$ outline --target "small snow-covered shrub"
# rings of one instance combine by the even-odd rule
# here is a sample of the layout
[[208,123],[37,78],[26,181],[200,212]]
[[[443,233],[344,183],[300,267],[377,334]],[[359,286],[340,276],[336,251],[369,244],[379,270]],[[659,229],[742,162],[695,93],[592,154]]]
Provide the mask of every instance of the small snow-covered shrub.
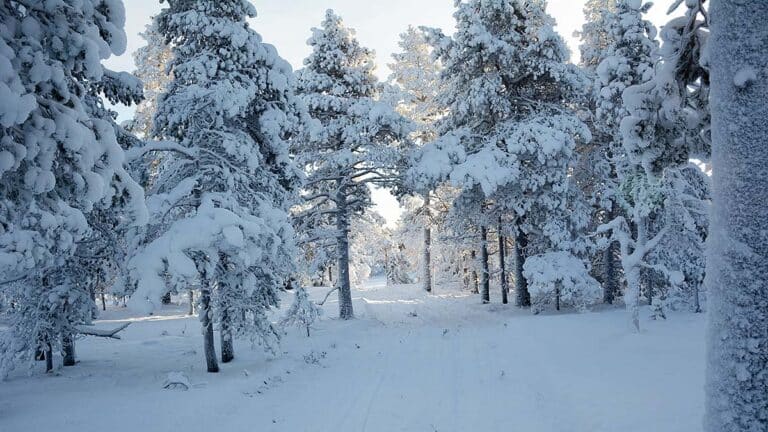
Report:
[[551,252],[526,258],[523,274],[527,281],[532,303],[532,309],[535,314],[542,311],[546,306],[554,302],[558,310],[561,306],[572,307],[583,311],[600,299],[602,294],[602,290],[598,282],[589,274],[589,270],[582,260],[567,252]]
[[295,298],[293,303],[285,316],[280,320],[280,325],[284,327],[295,325],[306,329],[307,336],[310,337],[310,327],[319,317],[322,313],[322,309],[309,299],[307,291],[302,287],[298,287],[295,292]]

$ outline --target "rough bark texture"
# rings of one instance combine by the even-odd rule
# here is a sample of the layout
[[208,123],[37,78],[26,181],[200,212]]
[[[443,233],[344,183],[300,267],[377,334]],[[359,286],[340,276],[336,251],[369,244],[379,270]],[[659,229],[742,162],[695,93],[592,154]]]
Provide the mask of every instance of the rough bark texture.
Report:
[[515,272],[516,294],[516,305],[519,307],[530,307],[531,303],[530,296],[527,285],[527,281],[523,275],[523,271],[525,262],[525,249],[527,246],[527,239],[524,233],[519,229],[517,229],[515,241]]
[[206,361],[207,371],[211,373],[215,373],[219,371],[214,342],[214,335],[213,324],[211,319],[212,313],[210,305],[210,293],[207,281],[203,281],[203,285],[201,289],[201,307],[199,311],[204,340],[204,350]]
[[354,318],[351,291],[351,287],[349,269],[349,226],[345,188],[343,185],[339,185],[335,201],[337,208],[336,221],[338,234],[337,239],[338,269],[339,302],[340,314],[340,318],[345,320]]
[[487,238],[487,227],[481,227],[481,268],[481,290],[482,300],[485,304],[490,302],[490,281],[489,262]]
[[499,224],[499,237],[498,235],[499,250],[500,281],[501,288],[502,304],[508,304],[508,287],[506,271],[505,254],[505,248],[506,238],[502,234],[502,228]]
[[429,193],[424,193],[424,201],[423,210],[425,214],[424,231],[423,271],[424,289],[428,292],[432,292],[431,260],[431,231],[429,217],[428,217],[430,210],[430,197]]
[[73,335],[66,335],[62,337],[63,361],[63,366],[74,366],[76,362],[75,345],[75,341]]
[[710,54],[712,130],[713,138],[713,206],[709,245],[706,282],[709,301],[708,355],[705,428],[707,432],[760,432],[768,430],[768,219],[766,211],[768,200],[768,23],[768,0],[712,0],[710,11],[711,23]]

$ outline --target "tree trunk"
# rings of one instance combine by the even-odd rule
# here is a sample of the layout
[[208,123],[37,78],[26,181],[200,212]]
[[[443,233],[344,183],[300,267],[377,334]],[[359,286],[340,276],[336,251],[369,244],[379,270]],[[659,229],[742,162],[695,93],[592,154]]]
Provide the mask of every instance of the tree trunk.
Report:
[[46,363],[46,373],[52,372],[53,368],[53,351],[51,343],[46,339],[44,346],[44,355]]
[[230,363],[234,358],[234,345],[231,327],[231,320],[225,307],[221,314],[220,345],[221,343],[221,357],[222,363]]
[[481,294],[483,303],[490,303],[490,278],[488,254],[487,233],[487,228],[483,226],[481,229],[481,270]]
[[75,345],[75,341],[74,336],[70,334],[62,337],[63,361],[63,366],[74,366],[76,362]]
[[106,311],[106,296],[104,290],[105,289],[102,289],[100,295],[102,307],[103,312],[104,311]]
[[768,299],[768,218],[765,213],[768,197],[768,83],[768,0],[712,0],[710,10],[711,30],[709,39],[713,152],[713,215],[710,232],[706,282],[709,301],[708,327],[705,431],[710,432],[746,432],[768,430]]
[[199,313],[202,326],[204,341],[204,350],[208,372],[213,373],[219,372],[214,342],[214,333],[212,319],[212,312],[210,304],[210,292],[207,279],[203,278],[201,289],[201,305]]
[[530,295],[527,286],[527,282],[523,274],[525,259],[525,249],[527,246],[527,238],[520,227],[518,226],[516,230],[515,245],[515,272],[516,294],[516,306],[521,307],[530,307],[531,305]]
[[328,267],[328,276],[330,285],[333,285],[333,276],[332,267],[330,264]]
[[349,270],[349,241],[348,237],[349,229],[348,212],[346,198],[346,187],[339,181],[337,185],[335,200],[337,207],[337,214],[336,221],[338,234],[337,235],[338,271],[339,300],[340,318],[346,320],[354,318]]
[[[604,275],[603,288],[603,301],[607,304],[613,304],[618,291],[617,262],[617,256],[619,249],[618,242],[612,241],[605,250],[603,254]],[[616,217],[616,213],[612,208],[608,215],[608,220],[611,221]]]
[[479,277],[476,269],[477,265],[477,255],[475,250],[471,250],[471,261],[473,266],[472,269],[471,279],[472,287],[472,293],[479,294]]
[[190,289],[188,292],[188,298],[189,302],[188,309],[188,315],[190,316],[194,315],[194,294],[193,290]]
[[694,313],[702,313],[702,310],[700,302],[700,286],[697,282],[694,286]]
[[502,300],[502,304],[508,304],[508,287],[506,271],[505,260],[505,256],[506,238],[502,234],[502,226],[500,220],[499,225],[499,233],[498,237],[499,247],[499,256],[500,276],[500,280]]
[[423,262],[423,266],[424,288],[426,292],[432,292],[431,260],[431,232],[430,221],[428,216],[430,211],[430,194],[428,192],[424,194],[424,201],[423,210],[426,215],[424,225],[424,241]]

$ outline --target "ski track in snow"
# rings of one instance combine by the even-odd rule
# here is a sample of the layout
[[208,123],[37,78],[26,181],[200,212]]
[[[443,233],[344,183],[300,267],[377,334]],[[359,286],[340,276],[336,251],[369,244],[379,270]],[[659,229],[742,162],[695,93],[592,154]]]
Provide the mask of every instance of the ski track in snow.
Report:
[[[335,320],[337,303],[329,300],[322,322],[317,323],[309,339],[300,328],[290,330],[277,357],[271,357],[241,341],[236,346],[236,361],[222,366],[219,374],[205,374],[198,319],[184,316],[182,307],[172,307],[153,317],[134,318],[124,309],[109,310],[99,325],[107,327],[128,320],[133,322],[120,341],[91,338],[78,341],[79,364],[50,376],[40,375],[40,364],[31,376],[20,374],[0,384],[0,432],[31,430],[138,432],[230,430],[336,432],[457,431],[604,432],[694,432],[700,429],[703,407],[704,319],[701,315],[675,314],[666,322],[644,321],[645,331],[635,335],[628,329],[626,311],[616,310],[587,314],[530,315],[511,306],[481,305],[476,296],[459,293],[424,294],[415,286],[388,287],[379,279],[354,292],[357,320]],[[169,371],[185,372],[194,387],[188,391],[171,391],[160,388]],[[309,295],[317,299],[325,295],[326,288],[312,288]]]

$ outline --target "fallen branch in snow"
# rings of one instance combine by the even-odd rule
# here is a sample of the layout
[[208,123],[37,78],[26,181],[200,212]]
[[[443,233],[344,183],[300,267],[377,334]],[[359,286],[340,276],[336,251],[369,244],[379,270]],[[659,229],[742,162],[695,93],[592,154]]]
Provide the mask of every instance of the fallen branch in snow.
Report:
[[104,337],[116,339],[121,339],[117,334],[118,333],[126,328],[130,325],[130,322],[122,325],[114,329],[109,330],[107,329],[99,329],[95,327],[91,326],[86,326],[82,325],[76,327],[77,332],[84,335],[91,336]]
[[318,306],[323,306],[324,304],[332,293],[340,289],[339,288],[337,285],[336,287],[335,287],[327,293],[322,301],[317,303]]

